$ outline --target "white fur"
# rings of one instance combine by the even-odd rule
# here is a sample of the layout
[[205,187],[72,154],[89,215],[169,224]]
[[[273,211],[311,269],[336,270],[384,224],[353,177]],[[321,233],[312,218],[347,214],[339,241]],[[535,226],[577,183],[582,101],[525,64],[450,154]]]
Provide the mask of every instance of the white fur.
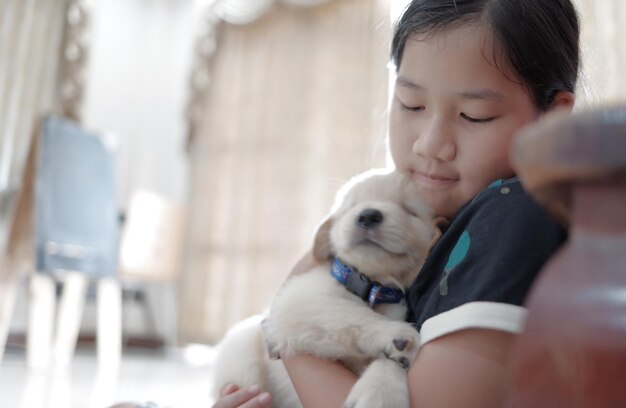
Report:
[[[319,228],[315,242],[314,255],[325,262],[310,271],[289,279],[277,294],[271,306],[265,333],[261,334],[260,324],[261,316],[246,320],[230,330],[220,344],[213,393],[230,381],[243,386],[258,384],[273,395],[274,407],[291,408],[301,406],[285,370],[280,360],[270,360],[263,336],[272,349],[284,357],[305,352],[327,359],[338,360],[361,376],[353,388],[346,402],[346,407],[408,407],[406,372],[399,363],[412,363],[419,347],[419,334],[411,325],[403,321],[406,311],[406,303],[377,306],[374,310],[330,276],[330,256],[336,256],[376,281],[405,289],[414,279],[421,266],[433,234],[430,214],[420,200],[411,181],[398,173],[371,172],[354,179],[341,193],[329,219]],[[356,221],[364,209],[378,209],[384,216],[382,223],[374,228],[361,228]]]

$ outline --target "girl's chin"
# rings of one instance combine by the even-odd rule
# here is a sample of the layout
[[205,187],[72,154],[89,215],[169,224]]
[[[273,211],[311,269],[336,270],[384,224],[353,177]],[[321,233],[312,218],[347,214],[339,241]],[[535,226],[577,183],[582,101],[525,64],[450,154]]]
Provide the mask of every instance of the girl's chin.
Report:
[[428,195],[431,197],[425,197],[426,204],[430,207],[436,217],[443,217],[451,219],[461,207],[461,205],[457,205],[453,199],[449,197],[432,197],[432,195]]
[[436,216],[450,219],[454,217],[459,210],[467,203],[475,197],[480,191],[475,194],[470,194],[466,192],[464,193],[458,190],[454,191],[440,192],[428,191],[422,190],[421,196]]

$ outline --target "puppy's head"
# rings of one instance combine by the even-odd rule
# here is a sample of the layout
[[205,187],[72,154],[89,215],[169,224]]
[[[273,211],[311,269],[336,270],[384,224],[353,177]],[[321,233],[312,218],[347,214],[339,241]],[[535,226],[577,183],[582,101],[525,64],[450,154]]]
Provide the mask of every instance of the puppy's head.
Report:
[[431,213],[421,200],[413,182],[400,173],[376,170],[357,176],[341,190],[330,216],[319,228],[315,238],[314,255],[318,260],[325,260],[332,256],[336,256],[346,263],[356,268],[371,279],[386,284],[393,282],[406,287],[413,281],[423,262],[434,233]]

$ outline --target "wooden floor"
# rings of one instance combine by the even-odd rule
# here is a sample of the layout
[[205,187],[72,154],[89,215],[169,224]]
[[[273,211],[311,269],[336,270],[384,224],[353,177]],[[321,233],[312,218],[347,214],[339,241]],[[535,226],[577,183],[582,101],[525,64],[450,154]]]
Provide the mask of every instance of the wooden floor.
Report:
[[120,369],[99,372],[94,351],[78,351],[68,369],[60,370],[52,368],[38,371],[30,370],[26,367],[23,352],[8,350],[0,367],[0,407],[23,408],[103,408],[122,402],[156,402],[160,408],[197,407],[209,407],[211,403],[208,393],[211,369],[211,349],[198,347],[192,348],[180,349],[163,352],[136,350],[125,352]]

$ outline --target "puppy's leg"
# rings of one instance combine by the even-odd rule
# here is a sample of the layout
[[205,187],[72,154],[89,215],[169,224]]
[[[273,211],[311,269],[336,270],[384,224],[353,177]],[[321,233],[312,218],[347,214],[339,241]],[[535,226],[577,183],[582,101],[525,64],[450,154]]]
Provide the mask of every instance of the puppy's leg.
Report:
[[264,316],[254,316],[236,324],[230,329],[219,344],[216,350],[217,354],[214,363],[215,368],[212,383],[211,395],[216,399],[219,394],[219,390],[228,383],[235,383],[241,387],[245,387],[255,384],[264,386],[265,377],[266,359],[263,348],[264,344],[261,337],[260,322]]
[[317,273],[311,272],[293,279],[276,298],[270,313],[271,336],[275,343],[275,348],[284,355],[296,354],[303,352],[331,359],[353,359],[376,358],[386,356],[408,366],[413,360],[419,344],[419,336],[416,330],[406,323],[392,321],[376,313],[360,300],[326,276],[327,272]]
[[399,408],[409,407],[409,401],[406,371],[395,362],[387,359],[378,359],[373,362],[360,377],[353,387],[345,403],[345,408],[386,408],[390,407]]
[[382,355],[394,361],[402,367],[406,369],[412,364],[416,357],[420,344],[420,336],[416,329],[408,323],[396,321],[385,320],[377,325],[368,324],[362,327],[363,332],[360,338],[359,348],[369,350],[382,350]]

